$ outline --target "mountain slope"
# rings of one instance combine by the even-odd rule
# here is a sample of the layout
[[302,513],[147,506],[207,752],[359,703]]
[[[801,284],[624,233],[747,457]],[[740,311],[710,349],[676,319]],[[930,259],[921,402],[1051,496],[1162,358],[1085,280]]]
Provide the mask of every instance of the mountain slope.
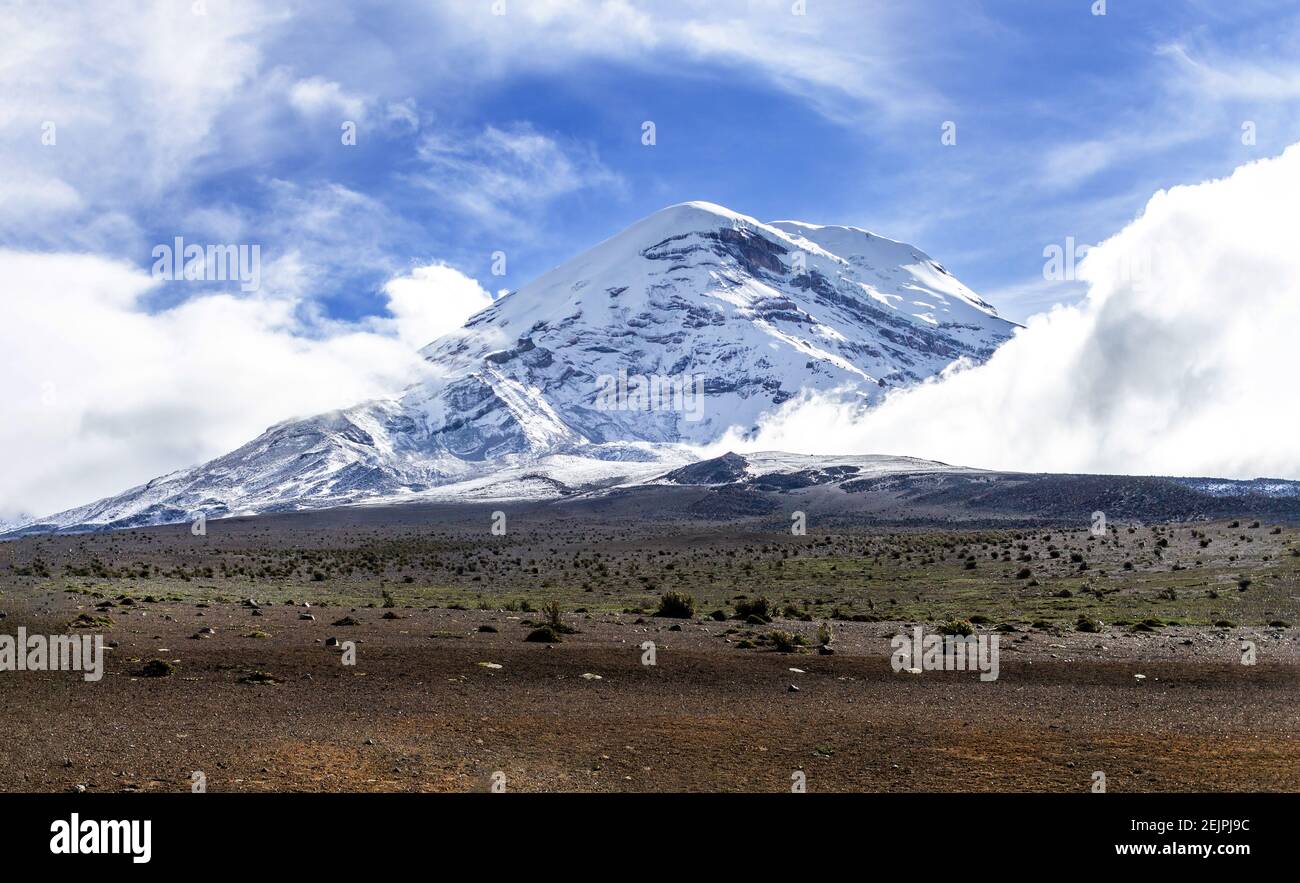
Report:
[[476,480],[505,470],[539,468],[539,480],[570,489],[646,477],[694,459],[683,446],[713,443],[731,428],[748,433],[768,411],[804,390],[831,391],[869,401],[933,375],[957,359],[984,360],[1015,328],[928,256],[911,246],[860,230],[787,221],[766,224],[715,205],[695,201],[659,211],[500,300],[422,351],[432,376],[395,397],[272,427],[244,447],[206,464],[162,477],[120,495],[40,521],[41,527],[130,526],[182,520],[198,512],[217,516],[416,496],[459,482],[470,492]]

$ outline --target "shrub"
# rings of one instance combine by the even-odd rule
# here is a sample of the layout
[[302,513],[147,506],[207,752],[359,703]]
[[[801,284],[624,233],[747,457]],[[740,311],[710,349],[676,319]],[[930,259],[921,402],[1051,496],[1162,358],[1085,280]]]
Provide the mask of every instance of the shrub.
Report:
[[524,639],[528,642],[551,643],[557,643],[561,640],[560,636],[552,626],[548,625],[544,625],[531,631]]
[[684,592],[670,591],[661,596],[658,607],[654,614],[658,617],[677,618],[694,618],[696,602],[693,596]]
[[975,628],[969,620],[961,620],[953,619],[943,624],[939,627],[939,631],[945,635],[952,635],[969,636],[974,634]]
[[1080,614],[1077,621],[1076,626],[1077,631],[1088,633],[1096,633],[1100,632],[1102,625],[1100,621],[1093,617],[1084,614]]
[[565,634],[572,634],[576,630],[564,623],[561,607],[557,601],[550,601],[543,607],[542,612],[546,618],[546,626],[558,635]]
[[832,626],[826,622],[819,624],[817,638],[818,644],[822,646],[828,646],[834,641],[834,635]]
[[759,597],[751,600],[740,601],[735,605],[737,618],[748,620],[755,616],[762,623],[771,622],[771,604],[765,597]]
[[773,630],[768,633],[767,637],[777,651],[785,653],[795,652],[805,646],[806,642],[802,636],[783,630]]

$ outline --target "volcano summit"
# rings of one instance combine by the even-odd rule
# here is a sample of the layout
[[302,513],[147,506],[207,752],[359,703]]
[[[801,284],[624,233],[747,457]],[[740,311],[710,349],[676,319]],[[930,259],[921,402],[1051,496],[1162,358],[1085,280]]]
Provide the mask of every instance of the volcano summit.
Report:
[[700,459],[696,447],[717,441],[729,431],[751,433],[764,415],[802,392],[833,392],[859,402],[875,402],[892,389],[919,383],[957,360],[984,361],[1015,327],[932,258],[912,246],[856,228],[785,221],[765,223],[710,203],[689,202],[659,211],[502,298],[423,350],[429,375],[395,396],[334,412],[280,423],[234,452],[88,505],[28,525],[48,530],[137,526],[182,521],[201,513],[210,518],[378,501],[436,498],[538,497],[654,477]]

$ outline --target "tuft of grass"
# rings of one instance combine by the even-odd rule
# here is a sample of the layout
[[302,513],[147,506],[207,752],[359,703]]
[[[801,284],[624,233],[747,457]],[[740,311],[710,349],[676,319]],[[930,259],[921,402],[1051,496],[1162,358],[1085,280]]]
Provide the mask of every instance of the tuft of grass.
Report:
[[113,620],[109,617],[104,615],[96,616],[86,613],[82,613],[68,624],[70,629],[84,629],[111,628],[114,624]]
[[563,620],[563,613],[558,601],[551,601],[544,606],[542,611],[546,618],[546,627],[558,635],[572,634],[577,631]]
[[832,625],[826,621],[818,625],[817,641],[820,646],[828,646],[834,641],[834,633]]
[[763,624],[771,621],[771,605],[766,597],[760,597],[750,600],[738,601],[735,606],[737,618],[756,624]]
[[800,635],[784,630],[771,630],[766,637],[778,652],[788,653],[802,650],[806,645],[806,640]]
[[685,592],[669,591],[662,595],[659,601],[658,608],[653,615],[657,617],[674,618],[693,618],[695,614],[696,601],[693,596]]
[[942,634],[947,635],[969,636],[975,633],[975,629],[972,623],[967,619],[953,619],[944,623],[939,626],[939,630]]
[[1076,630],[1080,632],[1089,633],[1097,633],[1101,631],[1102,625],[1101,621],[1086,614],[1080,614],[1076,624]]
[[557,643],[561,641],[560,634],[550,625],[544,625],[533,630],[526,636],[525,641],[539,643]]

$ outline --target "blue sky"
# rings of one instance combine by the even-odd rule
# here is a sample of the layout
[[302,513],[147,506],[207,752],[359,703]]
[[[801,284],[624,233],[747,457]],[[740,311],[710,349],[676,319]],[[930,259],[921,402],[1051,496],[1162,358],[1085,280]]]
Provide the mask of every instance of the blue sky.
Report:
[[[58,159],[38,156],[33,166],[78,190],[83,211],[74,232],[22,222],[0,229],[6,246],[41,249],[84,249],[149,266],[149,247],[181,234],[194,241],[256,241],[268,262],[292,250],[301,257],[299,284],[325,315],[346,320],[384,312],[383,281],[415,265],[444,260],[492,290],[513,288],[659,207],[693,198],[714,201],[764,220],[787,218],[856,225],[923,247],[1014,320],[1082,293],[1075,285],[1042,282],[1043,248],[1071,237],[1092,244],[1124,226],[1158,188],[1225,174],[1249,158],[1273,155],[1299,136],[1297,55],[1300,9],[1282,0],[1231,3],[1107,0],[1105,16],[1093,15],[1093,0],[1003,0],[884,3],[808,0],[799,16],[790,2],[646,3],[505,0],[504,15],[492,15],[492,0],[445,3],[292,3],[282,8],[206,0],[202,15],[174,18],[159,30],[176,41],[200,27],[213,41],[214,83],[187,71],[183,85],[213,99],[141,82],[139,70],[104,80],[119,130],[143,126],[140,103],[150,102],[149,124],[178,129],[142,156],[66,125]],[[77,179],[112,171],[117,163],[136,164],[117,187]],[[190,295],[182,286],[163,286],[151,302],[161,308]],[[357,145],[340,144],[340,124],[356,116]],[[491,276],[491,254],[507,253],[507,276]],[[1241,144],[1241,126],[1248,119],[1258,126],[1255,145]],[[645,120],[657,124],[657,145],[640,143]],[[941,145],[941,125],[956,123],[956,145]]]
[[[1044,248],[1100,241],[1126,227],[1158,189],[1215,178],[1300,140],[1300,8],[1291,0],[1107,0],[1100,16],[1094,0],[401,0],[344,3],[337,0],[10,0],[0,18],[0,271],[8,296],[0,301],[0,457],[34,464],[27,473],[0,475],[0,516],[71,506],[230,450],[273,423],[394,392],[420,368],[413,351],[486,304],[662,206],[704,199],[759,218],[856,225],[921,247],[1016,322],[1084,295],[1081,283],[1044,280]],[[191,243],[259,246],[261,286],[151,279],[154,247],[181,236]],[[492,275],[493,253],[505,252],[507,274]],[[642,145],[644,122],[656,124],[656,145]],[[342,125],[355,122],[356,145],[342,144]],[[941,143],[944,123],[955,123],[956,144]]]

